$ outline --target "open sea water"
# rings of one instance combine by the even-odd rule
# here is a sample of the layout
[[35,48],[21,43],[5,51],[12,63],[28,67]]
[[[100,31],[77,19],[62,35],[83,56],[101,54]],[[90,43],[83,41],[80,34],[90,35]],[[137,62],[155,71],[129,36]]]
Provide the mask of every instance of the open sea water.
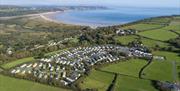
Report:
[[175,15],[180,15],[180,9],[178,8],[110,8],[102,10],[104,9],[90,10],[82,10],[66,11],[62,13],[57,13],[53,15],[50,16],[50,18],[54,19],[57,21],[59,21],[68,24],[82,25],[93,26],[106,26],[122,24],[131,22],[147,18],[160,16]]

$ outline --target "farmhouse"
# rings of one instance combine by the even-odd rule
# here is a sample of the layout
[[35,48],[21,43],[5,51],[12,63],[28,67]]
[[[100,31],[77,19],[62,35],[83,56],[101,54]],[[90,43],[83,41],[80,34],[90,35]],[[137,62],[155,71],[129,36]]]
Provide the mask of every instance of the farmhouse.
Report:
[[128,29],[127,30],[123,29],[119,29],[116,31],[116,35],[117,34],[121,36],[130,35],[136,34],[138,32],[136,30]]

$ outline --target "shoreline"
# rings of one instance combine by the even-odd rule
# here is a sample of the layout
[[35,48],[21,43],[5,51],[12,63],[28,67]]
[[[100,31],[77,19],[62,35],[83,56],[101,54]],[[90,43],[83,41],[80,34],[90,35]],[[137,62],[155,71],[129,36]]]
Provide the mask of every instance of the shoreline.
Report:
[[39,16],[43,19],[47,21],[58,23],[63,23],[61,22],[60,22],[51,18],[50,17],[55,14],[59,13],[63,13],[65,11],[57,11],[53,12],[48,12],[39,14]]
[[53,22],[59,24],[61,24],[73,26],[84,26],[89,27],[94,29],[100,27],[104,27],[115,26],[125,24],[127,23],[112,24],[98,23],[93,23],[91,22],[87,23],[89,22],[85,23],[81,22],[82,23],[78,22],[73,22],[63,21],[63,19],[57,19],[59,20],[53,19],[53,15],[57,14],[60,13],[58,14],[71,11],[73,10],[66,10],[64,11],[55,11],[47,12],[32,14],[23,15],[6,17],[0,17],[0,20],[5,20],[18,18],[29,17],[35,17],[39,18],[37,17],[41,18],[46,21]]
[[82,26],[87,26],[92,28],[103,27],[111,26],[122,25],[120,24],[105,24],[101,23],[97,24],[96,22],[96,24],[90,23],[85,23],[71,22],[64,21],[60,19],[56,20],[52,18],[53,15],[58,13],[62,13],[71,11],[72,10],[69,10],[60,12],[55,12],[44,14],[42,14],[39,16],[45,20],[52,22],[63,24],[69,25]]
[[46,12],[33,14],[21,15],[15,16],[1,17],[0,16],[0,20],[6,20],[18,18],[28,17],[32,17],[41,18],[46,21],[53,22],[55,23],[68,25],[73,26],[85,26],[83,25],[79,25],[64,23],[63,21],[57,20],[50,18],[50,16],[54,15],[54,14],[66,12],[68,10],[64,11],[56,11]]
[[[70,12],[73,10],[63,10],[61,11],[53,11],[40,13],[32,14],[22,15],[16,16],[0,17],[0,20],[5,20],[19,18],[27,17],[27,18],[29,17],[40,18],[46,21],[53,22],[58,24],[62,24],[72,26],[84,26],[93,28],[102,27],[115,26],[130,23],[128,22],[123,22],[115,24],[111,23],[113,24],[107,23],[108,24],[104,23],[88,22],[84,22],[68,21],[64,20],[69,17],[63,18],[62,17],[58,19],[55,18],[56,14],[60,14],[58,15],[62,16],[60,15],[66,12]],[[136,21],[131,21],[133,22],[140,21],[138,20],[134,20]],[[151,17],[147,17],[150,18],[151,18]],[[155,16],[151,16],[153,17]]]
[[0,16],[0,20],[6,20],[18,18],[29,17],[37,17],[41,18],[46,21],[53,22],[55,23],[68,25],[73,26],[86,26],[88,25],[78,24],[66,23],[62,21],[53,19],[50,17],[54,15],[54,14],[66,12],[71,10],[66,10],[64,11],[56,11],[46,12],[33,14],[21,15],[15,16],[1,17]]
[[[52,18],[51,17],[55,14],[60,13],[58,14],[62,13],[67,12],[72,10],[67,10],[65,11],[60,11],[50,12],[39,14],[39,17],[45,20],[45,21],[54,22],[54,23],[67,25],[74,26],[88,26],[88,25],[79,24],[67,23],[63,21],[59,20],[56,20]],[[93,27],[90,26],[92,29]]]
[[[26,17],[31,17],[38,16],[51,15],[55,13],[61,12],[65,12],[63,11],[49,11],[51,12],[46,12],[33,14],[21,15],[14,16],[0,17],[0,20],[5,20],[17,18]],[[44,16],[43,18],[45,18]]]

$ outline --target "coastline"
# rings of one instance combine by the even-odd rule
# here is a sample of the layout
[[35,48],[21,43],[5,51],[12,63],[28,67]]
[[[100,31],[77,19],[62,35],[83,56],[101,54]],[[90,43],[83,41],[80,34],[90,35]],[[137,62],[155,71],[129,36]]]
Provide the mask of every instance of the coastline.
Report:
[[[27,14],[28,15],[8,16],[8,17],[0,17],[0,20],[8,20],[8,19],[21,18],[21,17],[35,17],[35,16],[39,16],[42,17],[42,18],[50,21],[51,19],[49,19],[47,17],[45,17],[45,15],[51,15],[59,12],[64,12],[64,11],[52,11],[52,12],[43,12],[43,13],[36,13],[36,14]],[[44,17],[43,17],[44,16]]]
[[[94,20],[90,18],[86,18],[83,20],[81,20],[81,15],[82,12],[75,12],[78,16],[79,13],[80,15],[80,19],[76,18],[78,19],[73,20],[73,17],[71,20],[71,17],[67,17],[69,16],[65,14],[67,13],[71,13],[70,14],[74,13],[74,12],[75,11],[71,10],[67,10],[57,11],[46,12],[34,14],[21,15],[17,16],[4,17],[0,17],[0,20],[5,20],[17,18],[29,17],[34,18],[32,17],[36,18],[40,18],[46,21],[52,22],[60,24],[68,25],[73,26],[88,26],[92,28],[103,27],[111,26],[115,26],[125,24],[130,22],[134,22],[139,20],[148,18],[153,17],[157,17],[162,15],[160,14],[151,14],[147,13],[147,15],[145,14],[146,15],[137,14],[133,15],[129,14],[125,14],[121,12],[119,12],[119,9],[114,9],[115,11],[112,12],[116,12],[111,14],[116,14],[116,17],[119,16],[121,17],[118,17],[119,19],[117,23],[117,19],[114,19],[115,16],[110,16],[110,20],[111,18],[115,20],[115,22],[109,23],[112,21],[108,22],[105,22],[100,20],[102,19],[106,19],[106,17],[103,17],[99,19],[98,17],[97,21],[95,18]],[[98,19],[100,21],[102,22],[97,22]],[[91,13],[87,13],[89,14],[93,13],[92,11]],[[107,14],[107,12],[104,13]],[[85,13],[84,16],[86,15]],[[116,11],[118,10],[118,12]],[[133,16],[135,17],[132,17]]]
[[100,24],[96,23],[94,23],[88,22],[90,23],[86,22],[88,23],[81,22],[83,23],[78,22],[80,23],[76,22],[71,22],[63,21],[63,19],[61,20],[62,19],[55,20],[57,19],[53,19],[53,15],[56,14],[67,12],[72,11],[70,10],[65,10],[67,11],[54,12],[50,12],[38,15],[45,20],[52,22],[63,24],[69,25],[82,26],[87,26],[92,28],[103,27],[109,26],[122,25],[120,24],[108,24],[98,23]]
[[43,19],[47,21],[56,23],[69,25],[80,26],[88,26],[92,28],[94,28],[106,26],[114,26],[112,25],[105,25],[101,24],[97,25],[94,25],[90,23],[81,23],[73,22],[75,23],[71,22],[66,22],[62,20],[58,19],[60,20],[56,20],[52,18],[51,17],[55,14],[57,14],[71,11],[72,10],[67,10],[65,11],[60,11],[54,12],[50,12],[39,14],[39,16]]
[[53,12],[48,12],[39,14],[39,16],[43,19],[47,21],[58,23],[64,23],[59,21],[58,21],[49,17],[53,16],[52,15],[59,13],[63,13],[65,11],[57,11]]
[[123,23],[123,22],[116,24],[103,23],[91,22],[78,22],[70,21],[66,21],[61,18],[62,19],[57,19],[53,18],[55,14],[57,14],[61,15],[61,13],[70,12],[73,10],[65,10],[63,11],[58,11],[46,12],[34,14],[21,15],[17,16],[4,17],[0,17],[0,20],[5,20],[17,18],[28,17],[42,18],[43,20],[56,23],[61,24],[73,26],[85,26],[90,27],[94,29],[98,27],[102,27],[115,26],[123,24],[127,23],[125,22]]
[[32,17],[41,18],[46,21],[52,22],[56,23],[61,24],[72,26],[85,26],[87,25],[76,24],[66,23],[62,21],[53,19],[50,17],[54,15],[54,14],[66,12],[71,10],[67,10],[65,11],[58,11],[46,12],[33,14],[21,15],[15,16],[1,17],[0,16],[0,20],[6,20],[18,18],[28,17]]
[[[63,21],[59,20],[54,20],[56,19],[51,18],[54,14],[58,14],[70,11],[72,10],[64,10],[66,11],[62,11],[48,12],[39,14],[38,16],[44,20],[47,21],[59,24],[62,24],[70,26],[88,26],[88,25],[81,24],[67,23]],[[95,27],[94,27],[90,26],[92,28],[97,28]]]

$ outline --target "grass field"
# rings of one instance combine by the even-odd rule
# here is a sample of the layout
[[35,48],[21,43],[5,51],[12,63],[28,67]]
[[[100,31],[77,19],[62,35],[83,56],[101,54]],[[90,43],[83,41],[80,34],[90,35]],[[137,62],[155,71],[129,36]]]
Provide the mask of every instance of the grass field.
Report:
[[157,80],[164,81],[168,81],[172,82],[173,80],[172,66],[173,68],[172,63],[173,62],[165,61],[161,62],[163,61],[155,61],[151,63],[144,71],[144,73],[143,77],[148,79]]
[[[144,77],[148,79],[159,80],[166,81],[170,81],[174,80],[172,78],[172,62],[168,61],[164,60],[166,61],[155,61],[155,60],[145,69],[144,73],[146,74],[142,77]],[[135,59],[131,60],[130,60],[126,62],[120,62],[116,64],[110,65],[102,68],[101,70],[111,72],[118,73],[131,76],[138,77],[138,74],[140,70],[147,62],[145,60],[137,59],[133,60]]]
[[[178,24],[175,25],[176,24],[166,27],[166,30],[173,30],[179,33],[180,33],[180,22],[178,22]],[[179,25],[178,25],[179,24]]]
[[68,91],[68,90],[60,88],[53,87],[37,83],[25,80],[17,79],[5,76],[0,75],[0,90],[3,91]]
[[8,63],[2,65],[1,67],[5,69],[9,69],[16,66],[17,65],[27,62],[31,62],[36,60],[32,57],[28,57],[28,58],[19,59]]
[[180,56],[176,53],[163,51],[154,51],[153,54],[156,55],[165,56],[167,60],[167,61],[171,62],[174,61],[179,62],[180,60]]
[[[180,33],[180,20],[178,19],[173,20],[171,21],[169,26],[161,28],[162,29],[157,29],[149,31],[141,32],[139,33],[140,35],[154,39],[165,41],[171,39],[172,38],[176,38],[178,35],[172,32],[168,31],[169,30],[173,30],[179,33]],[[169,20],[165,18],[164,20],[167,21]],[[160,20],[156,20],[154,21],[158,21]]]
[[115,90],[113,91],[158,91],[151,85],[151,81],[147,80],[143,80],[141,79],[135,78],[124,76],[119,75],[116,81]]
[[177,68],[176,72],[177,70],[177,77],[178,79],[176,80],[180,81],[180,62],[176,62],[176,67],[177,65],[176,69]]
[[[157,44],[158,45],[160,46],[158,47],[164,48],[165,47],[169,47],[169,44],[164,42],[153,40],[146,38],[141,38],[142,43],[146,46],[150,48],[155,48]],[[128,35],[130,36],[118,36],[114,37],[114,38],[117,43],[122,43],[120,44],[126,45],[130,42],[134,41],[138,39],[138,36],[132,35]]]
[[135,29],[139,31],[147,30],[151,30],[152,29],[161,27],[163,25],[155,24],[145,24],[141,23],[143,24],[139,23],[137,24],[136,24],[129,26],[123,27],[123,29]]
[[130,60],[129,60],[125,62],[120,62],[116,64],[112,64],[108,66],[101,68],[101,70],[111,72],[123,74],[127,75],[132,76],[138,77],[138,73],[143,66],[147,63],[145,60],[137,59],[132,59]]
[[[177,53],[170,52],[158,51],[157,51],[152,53],[155,55],[164,56],[166,57],[166,60],[162,61],[155,61],[151,64],[149,65],[147,69],[145,69],[144,73],[145,73],[144,77],[147,78],[156,80],[167,81],[171,81],[171,83],[174,79],[173,78],[173,71],[172,62],[175,61],[176,61],[178,65],[180,61],[180,55],[179,57]],[[178,67],[176,67],[177,73],[177,75],[179,71]],[[176,66],[178,66],[177,64]]]
[[109,88],[108,87],[112,81],[114,76],[113,74],[109,74],[107,73],[94,70],[93,69],[89,76],[84,79],[82,84],[81,82],[80,85],[80,86],[82,89],[91,88],[95,89],[99,91],[105,91]]
[[[112,64],[105,67],[101,68],[101,70],[109,72],[119,73],[124,75],[119,75],[116,81],[115,91],[155,91],[157,90],[152,87],[154,86],[151,86],[151,82],[148,80],[139,79],[138,77],[138,73],[141,68],[147,63],[145,60],[138,59],[134,59],[124,62],[120,62],[116,64]],[[162,52],[153,52],[160,55],[162,54],[169,55],[168,57],[167,55],[167,60],[163,61],[155,61],[155,60],[144,70],[144,74],[143,77],[147,79],[157,80],[164,81],[168,81],[173,82],[172,61],[169,60],[173,57],[173,59],[179,59],[179,58],[176,53]],[[108,73],[99,72],[95,70],[93,70],[91,75],[86,78],[85,80],[81,85],[82,88],[93,88],[93,87],[97,88],[99,89],[103,87],[102,84],[103,86],[102,82],[108,84],[112,80],[110,80],[104,77],[113,78],[111,77],[106,75],[110,75],[112,74]],[[100,81],[98,81],[104,79],[109,80],[109,82],[104,80],[106,82]],[[99,84],[94,86],[93,83],[96,83]],[[105,85],[107,86],[109,85]],[[126,75],[128,76],[125,76]]]
[[69,49],[67,48],[65,49],[64,49],[56,51],[50,52],[45,54],[45,56],[54,55],[63,51]]
[[[2,65],[0,66],[5,69],[9,69],[18,65],[21,64],[28,62],[32,62],[35,61],[34,57],[29,57],[20,59],[7,63],[6,63]],[[67,50],[65,49],[61,50],[60,50],[52,52],[45,54],[46,56],[51,55],[53,55],[60,52],[64,50]]]
[[168,47],[170,45],[167,43],[162,42],[149,39],[146,38],[142,38],[141,40],[144,45],[150,48],[155,48],[157,44],[158,45],[159,45],[160,48]]
[[166,28],[161,28],[163,29],[152,30],[138,33],[139,35],[150,38],[163,41],[168,41],[166,40],[172,39],[178,37],[178,35],[165,29]]
[[166,17],[167,18],[162,17],[164,18],[154,18],[146,20],[146,22],[150,23],[161,24],[165,24],[170,23],[168,22],[172,20],[173,19]]
[[113,39],[115,39],[116,42],[117,40],[117,43],[122,43],[120,44],[126,45],[130,42],[131,42],[137,39],[139,37],[132,35],[128,36],[117,36]]

